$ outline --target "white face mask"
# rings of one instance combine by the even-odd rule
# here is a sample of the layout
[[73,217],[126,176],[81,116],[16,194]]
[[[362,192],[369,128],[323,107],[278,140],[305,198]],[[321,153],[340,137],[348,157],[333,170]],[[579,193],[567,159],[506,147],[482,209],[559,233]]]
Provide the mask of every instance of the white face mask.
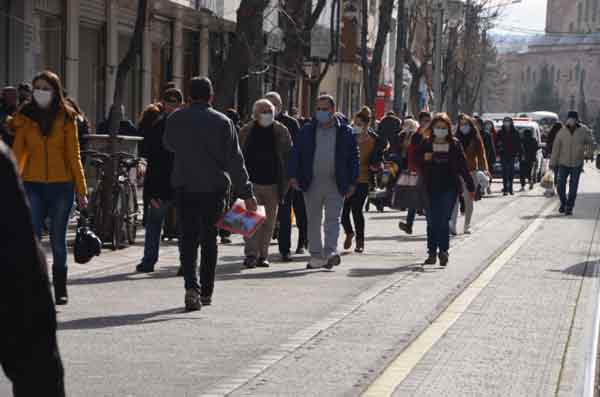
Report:
[[354,125],[353,127],[352,125],[352,130],[353,134],[358,135],[361,133],[363,128],[359,126]]
[[268,127],[272,125],[274,121],[274,115],[271,113],[261,113],[260,115],[259,113],[258,123],[263,127]]
[[434,128],[433,131],[435,137],[438,138],[443,138],[447,137],[448,133],[448,130],[445,128]]
[[33,92],[33,97],[35,101],[41,108],[45,109],[49,107],[53,99],[53,94],[51,91],[47,91],[36,89]]
[[471,132],[471,128],[468,124],[461,127],[461,132],[466,135],[470,134]]

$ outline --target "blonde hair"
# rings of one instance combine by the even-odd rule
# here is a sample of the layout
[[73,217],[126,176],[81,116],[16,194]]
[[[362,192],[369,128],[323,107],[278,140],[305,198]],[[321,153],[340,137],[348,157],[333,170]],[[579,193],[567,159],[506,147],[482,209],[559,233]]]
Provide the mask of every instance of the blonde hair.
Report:
[[268,106],[271,110],[271,113],[275,114],[275,108],[272,102],[267,99],[259,99],[254,103],[253,108],[253,115],[256,116],[258,108],[262,105]]
[[416,120],[410,119],[405,119],[402,128],[404,130],[409,130],[412,132],[414,132],[418,130],[419,126],[418,122]]

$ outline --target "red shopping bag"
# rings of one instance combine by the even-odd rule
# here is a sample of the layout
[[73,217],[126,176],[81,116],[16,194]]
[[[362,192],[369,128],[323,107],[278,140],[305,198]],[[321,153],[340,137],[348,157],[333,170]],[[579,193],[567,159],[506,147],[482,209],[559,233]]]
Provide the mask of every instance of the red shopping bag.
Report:
[[259,206],[257,212],[252,212],[247,210],[243,201],[238,199],[234,204],[219,220],[216,225],[219,229],[223,229],[235,234],[239,234],[245,237],[251,237],[264,222],[266,218],[264,206]]

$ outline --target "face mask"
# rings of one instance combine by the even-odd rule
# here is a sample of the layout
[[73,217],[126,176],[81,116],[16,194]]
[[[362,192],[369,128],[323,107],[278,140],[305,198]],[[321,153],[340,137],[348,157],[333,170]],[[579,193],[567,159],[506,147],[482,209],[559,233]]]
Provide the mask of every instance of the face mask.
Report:
[[272,125],[274,121],[274,115],[271,113],[261,113],[258,119],[258,123],[263,127],[268,127]]
[[354,125],[356,126],[352,126],[352,130],[353,134],[358,135],[362,132],[362,127],[358,126]]
[[435,137],[438,138],[443,138],[447,137],[448,133],[448,130],[444,128],[434,128],[433,131]]
[[315,116],[317,120],[320,124],[324,124],[328,123],[331,119],[332,115],[331,112],[325,111],[317,111],[315,115]]
[[470,134],[471,132],[471,127],[469,125],[465,125],[461,127],[461,132],[466,135]]
[[509,122],[504,122],[503,124],[504,128],[508,128],[507,129],[511,127],[511,123]]
[[45,91],[37,89],[33,91],[33,97],[35,101],[40,107],[45,109],[49,107],[52,101],[53,97],[53,95],[51,91]]
[[575,119],[571,118],[569,118],[568,120],[567,118],[566,124],[571,127],[575,126],[576,124],[577,123]]

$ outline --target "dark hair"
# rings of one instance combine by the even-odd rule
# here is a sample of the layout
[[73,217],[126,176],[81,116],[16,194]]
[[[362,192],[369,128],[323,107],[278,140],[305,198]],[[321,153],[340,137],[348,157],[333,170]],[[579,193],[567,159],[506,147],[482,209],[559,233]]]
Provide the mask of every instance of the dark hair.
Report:
[[556,122],[551,128],[549,132],[549,135],[553,134],[557,134],[563,127],[563,124],[560,122]]
[[360,111],[355,114],[354,117],[360,120],[364,123],[368,125],[371,121],[372,113],[369,107],[365,106],[363,106]]
[[31,84],[30,84],[26,82],[23,82],[18,85],[18,90],[24,90],[30,93],[32,92],[32,88]]
[[163,101],[170,102],[175,102],[182,103],[183,101],[183,96],[182,92],[178,89],[173,87],[174,88],[169,88],[163,93],[162,97]]
[[190,80],[189,87],[190,97],[192,101],[201,101],[208,102],[213,95],[213,87],[211,82],[209,78],[205,77],[195,77]]
[[418,116],[418,120],[420,123],[423,118],[427,118],[431,119],[432,118],[432,114],[429,112],[420,112]]
[[60,79],[57,74],[50,71],[43,71],[36,75],[32,81],[32,85],[35,86],[35,83],[40,80],[43,80],[49,84],[53,88],[54,92],[54,106],[64,109],[68,116],[75,118],[74,117],[77,113],[72,107],[65,99],[64,92]]
[[231,108],[230,108],[225,111],[225,114],[236,126],[239,125],[240,121],[240,116],[238,112],[235,109]]
[[328,101],[332,107],[333,108],[335,109],[336,105],[333,96],[326,94],[322,95],[320,95],[317,99],[317,101]]
[[462,133],[460,129],[460,121],[464,121],[465,122],[471,127],[473,134],[476,138],[478,141],[483,142],[482,137],[481,139],[480,128],[477,122],[476,121],[477,119],[471,117],[465,114],[460,114],[458,117],[459,125],[458,123],[455,135],[456,136],[462,136]]
[[433,138],[434,134],[433,133],[433,126],[438,122],[443,122],[447,127],[448,131],[447,140],[448,142],[452,142],[453,138],[452,129],[452,123],[448,116],[445,114],[437,114],[432,120],[427,130],[428,130],[429,136]]

